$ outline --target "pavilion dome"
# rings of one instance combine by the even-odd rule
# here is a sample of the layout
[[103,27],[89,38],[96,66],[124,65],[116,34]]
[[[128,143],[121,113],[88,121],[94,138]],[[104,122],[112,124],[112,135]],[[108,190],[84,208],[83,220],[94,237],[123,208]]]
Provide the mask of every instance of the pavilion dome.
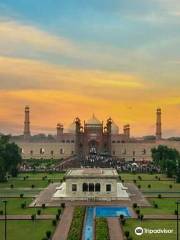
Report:
[[93,125],[101,125],[102,123],[99,119],[98,120],[94,114],[93,114],[91,118],[87,120],[86,124]]
[[111,129],[111,133],[114,134],[118,134],[119,132],[119,128],[117,124],[113,121],[112,122]]

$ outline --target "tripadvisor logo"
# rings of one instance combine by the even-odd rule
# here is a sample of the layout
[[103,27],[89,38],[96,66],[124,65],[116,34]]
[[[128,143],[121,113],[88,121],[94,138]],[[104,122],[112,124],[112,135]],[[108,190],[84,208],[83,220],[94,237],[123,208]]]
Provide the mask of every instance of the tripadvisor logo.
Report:
[[136,227],[135,230],[135,234],[139,236],[143,234],[169,234],[173,233],[173,229],[164,229],[166,228],[160,229],[161,228],[157,229],[153,229],[138,227]]

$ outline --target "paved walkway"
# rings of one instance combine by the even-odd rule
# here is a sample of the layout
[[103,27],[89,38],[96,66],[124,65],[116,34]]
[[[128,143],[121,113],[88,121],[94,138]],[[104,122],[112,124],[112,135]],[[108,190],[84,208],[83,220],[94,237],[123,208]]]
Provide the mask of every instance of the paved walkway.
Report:
[[66,207],[64,210],[63,214],[59,223],[53,236],[52,240],[66,240],[68,235],[68,234],[71,224],[72,221],[74,208],[72,207]]
[[131,204],[132,203],[136,203],[139,205],[137,206],[143,207],[141,206],[146,207],[150,207],[151,205],[148,201],[143,195],[141,192],[134,183],[124,183],[124,187],[125,185],[128,189],[128,193],[130,193]]
[[119,220],[118,218],[109,218],[107,219],[108,223],[110,238],[110,240],[122,240],[124,239],[122,230],[120,225]]
[[[31,220],[31,215],[7,215],[7,219],[10,220]],[[36,220],[50,220],[55,219],[55,215],[36,215]],[[0,216],[0,221],[5,219],[5,216],[3,215]]]
[[38,196],[30,205],[30,207],[41,206],[45,203],[47,206],[49,202],[50,202],[53,195],[56,191],[56,187],[60,185],[60,181],[59,183],[55,183],[49,184],[49,186],[43,190],[42,190]]

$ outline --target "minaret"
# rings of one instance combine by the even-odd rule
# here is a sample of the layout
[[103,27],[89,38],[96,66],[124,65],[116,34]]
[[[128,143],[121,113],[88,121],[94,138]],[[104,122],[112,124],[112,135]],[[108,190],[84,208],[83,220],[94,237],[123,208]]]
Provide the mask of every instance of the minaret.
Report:
[[130,125],[128,124],[126,125],[124,125],[123,132],[124,130],[124,134],[128,140],[130,137]]
[[156,114],[156,140],[160,140],[162,137],[161,121],[161,110],[162,109],[158,108]]
[[63,129],[63,124],[59,123],[57,125],[57,140],[60,140],[63,134],[63,131],[64,127]]
[[31,135],[30,130],[30,115],[29,111],[30,113],[29,106],[25,106],[25,113],[24,128],[24,139],[29,139]]

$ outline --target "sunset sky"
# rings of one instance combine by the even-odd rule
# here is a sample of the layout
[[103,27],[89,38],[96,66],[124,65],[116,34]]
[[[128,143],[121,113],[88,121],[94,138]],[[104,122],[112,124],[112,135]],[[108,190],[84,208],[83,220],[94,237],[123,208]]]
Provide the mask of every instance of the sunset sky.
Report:
[[83,120],[90,118],[93,113],[101,120],[105,120],[110,116],[119,125],[121,133],[123,125],[130,123],[132,136],[138,136],[154,134],[155,128],[155,114],[157,106],[162,108],[163,131],[163,137],[174,136],[180,136],[180,0],[174,0],[37,0],[0,0],[0,132],[16,134],[21,134],[23,130],[24,106],[29,104],[31,111],[31,129],[33,134],[40,132],[55,134],[55,129],[57,122],[63,123],[66,129],[77,115]]

